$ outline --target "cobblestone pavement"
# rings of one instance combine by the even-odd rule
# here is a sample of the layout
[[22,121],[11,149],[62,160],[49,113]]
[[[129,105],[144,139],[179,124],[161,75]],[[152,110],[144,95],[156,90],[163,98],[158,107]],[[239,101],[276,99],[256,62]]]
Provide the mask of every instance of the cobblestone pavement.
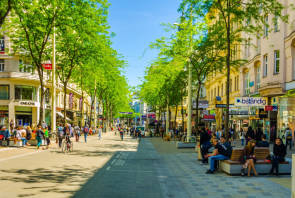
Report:
[[74,152],[66,155],[53,146],[50,150],[39,151],[27,149],[14,149],[0,152],[0,198],[25,197],[31,198],[38,197],[47,197],[102,198],[228,198],[264,198],[268,197],[290,198],[291,176],[270,177],[266,176],[251,177],[229,176],[221,172],[211,175],[204,174],[209,167],[200,164],[194,149],[176,149],[175,142],[164,142],[159,138],[143,138],[141,142],[127,136],[122,142],[119,137],[109,133],[104,136],[102,141],[98,141],[97,137],[91,136],[87,144],[82,142],[76,143]]
[[[236,176],[234,177],[221,173],[210,175],[204,174],[208,167],[201,165],[197,160],[197,156],[192,149],[177,150],[173,142],[166,143],[157,138],[143,139],[140,143],[137,152],[119,152],[107,163],[105,167],[96,173],[73,197],[94,197],[111,198],[115,197],[142,198],[198,198],[225,198],[229,197],[238,198],[290,197],[290,189],[272,181],[270,177],[262,176],[249,178]],[[290,177],[281,177],[284,178],[290,179]]]

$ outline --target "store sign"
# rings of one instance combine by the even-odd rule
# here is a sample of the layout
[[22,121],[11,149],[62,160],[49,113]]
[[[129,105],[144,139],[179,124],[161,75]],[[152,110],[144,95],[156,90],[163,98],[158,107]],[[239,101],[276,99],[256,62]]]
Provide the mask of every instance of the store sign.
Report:
[[268,116],[268,112],[263,109],[259,109],[259,118],[261,119],[269,117]]
[[[216,104],[216,106],[215,104],[216,108],[226,108],[226,104]],[[234,105],[233,104],[229,104],[229,107],[234,107]]]
[[[209,104],[207,100],[199,100],[198,103],[198,109],[204,109],[208,108]],[[191,101],[193,102],[193,108],[196,109],[196,100]]]
[[278,107],[276,106],[268,105],[270,106],[265,106],[265,111],[277,111],[278,109]]
[[38,102],[30,101],[20,101],[15,105],[24,106],[39,106],[39,103]]
[[203,118],[203,120],[212,121],[216,120],[215,119],[215,115],[204,115]]
[[209,104],[207,100],[200,100],[199,103],[198,108],[200,109],[204,109],[208,108]]
[[42,64],[42,67],[46,70],[52,70],[52,64],[50,63],[45,63],[47,64]]
[[249,114],[248,110],[230,110],[229,113],[229,115],[249,115]]
[[262,106],[264,107],[267,103],[267,98],[265,97],[236,97],[235,100],[235,105],[238,106]]

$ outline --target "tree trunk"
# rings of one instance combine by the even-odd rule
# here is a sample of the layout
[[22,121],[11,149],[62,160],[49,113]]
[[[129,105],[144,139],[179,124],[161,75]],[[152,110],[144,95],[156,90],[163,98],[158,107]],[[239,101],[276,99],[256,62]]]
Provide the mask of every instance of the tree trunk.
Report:
[[65,82],[64,85],[64,99],[63,97],[64,103],[64,127],[66,124],[66,101],[67,87],[67,82]]
[[98,88],[95,88],[94,93],[94,95],[92,96],[94,96],[92,101],[91,102],[90,117],[90,121],[89,122],[91,128],[92,122],[92,118],[93,108],[95,108],[94,102],[95,100],[97,89]]
[[198,84],[197,94],[196,101],[196,118],[195,123],[196,123],[195,127],[197,131],[198,128],[199,122],[199,102],[200,92],[202,84],[200,81]]
[[176,131],[177,117],[178,109],[178,105],[176,105],[175,114],[174,127],[174,131]]
[[184,125],[184,110],[183,105],[183,101],[182,99],[182,104],[180,105],[182,105],[181,109],[182,119],[182,132],[184,133],[185,132]]
[[[44,113],[44,97],[45,93],[44,88],[43,77],[43,73],[42,69],[39,69],[38,67],[38,71],[40,83],[41,88],[40,89],[41,93],[40,98],[40,105],[39,118],[38,125],[41,125],[43,120],[44,120],[43,111]],[[37,97],[39,97],[38,95]]]

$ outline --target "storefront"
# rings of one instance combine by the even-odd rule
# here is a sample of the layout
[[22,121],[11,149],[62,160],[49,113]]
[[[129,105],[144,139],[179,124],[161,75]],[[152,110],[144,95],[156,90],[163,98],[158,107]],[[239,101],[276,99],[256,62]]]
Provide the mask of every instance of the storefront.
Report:
[[278,119],[278,136],[280,136],[280,138],[287,127],[288,127],[292,130],[293,136],[294,138],[295,122],[295,97],[281,97],[279,98],[279,102]]
[[0,126],[4,126],[3,125],[7,127],[8,129],[9,125],[9,119],[8,114],[9,116],[8,110],[8,106],[6,105],[2,105],[4,106],[0,106]]
[[32,107],[19,106],[15,106],[15,122],[17,126],[31,126],[32,124]]

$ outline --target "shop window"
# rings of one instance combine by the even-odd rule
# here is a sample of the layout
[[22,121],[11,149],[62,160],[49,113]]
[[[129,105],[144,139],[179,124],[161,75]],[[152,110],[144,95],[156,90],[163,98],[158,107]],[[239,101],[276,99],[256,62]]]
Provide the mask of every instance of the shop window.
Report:
[[0,72],[4,72],[5,68],[5,63],[4,59],[0,59]]
[[32,86],[28,86],[16,85],[15,88],[15,99],[20,100],[36,100],[36,88]]
[[9,85],[0,85],[0,100],[9,100],[9,92],[10,88],[9,90]]
[[279,50],[275,50],[274,53],[274,74],[278,74],[280,69],[280,51]]

